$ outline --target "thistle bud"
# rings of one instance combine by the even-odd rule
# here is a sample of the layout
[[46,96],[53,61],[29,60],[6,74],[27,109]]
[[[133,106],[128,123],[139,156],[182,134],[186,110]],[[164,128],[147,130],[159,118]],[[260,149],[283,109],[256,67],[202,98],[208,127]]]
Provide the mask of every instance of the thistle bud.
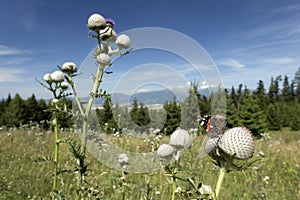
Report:
[[110,56],[104,53],[102,53],[98,55],[97,58],[96,57],[98,63],[102,66],[106,66],[110,64],[111,62],[111,60]]
[[172,157],[172,156],[174,152],[174,148],[169,144],[163,144],[159,146],[157,150],[157,154],[160,158],[167,159],[171,157]]
[[63,72],[67,73],[71,73],[70,74],[75,72],[77,71],[77,67],[75,63],[71,62],[65,62],[62,66],[61,68]]
[[106,26],[106,21],[103,16],[100,16],[102,15],[95,13],[97,14],[92,14],[88,19],[88,23],[87,25],[90,30],[97,30],[104,29]]
[[43,79],[45,82],[50,83],[52,81],[51,78],[51,74],[50,73],[46,73],[43,77]]
[[244,160],[251,158],[253,155],[255,147],[254,145],[254,141],[251,133],[247,128],[243,127],[236,127],[225,131],[225,132],[220,139],[218,143],[218,146],[222,151],[228,155],[233,156],[237,159]]
[[66,90],[69,86],[70,85],[66,82],[62,82],[61,85],[60,85],[63,90]]
[[118,161],[123,168],[125,168],[128,163],[129,163],[129,159],[127,155],[128,154],[122,153],[121,153],[118,158]]
[[127,49],[129,48],[131,43],[130,38],[130,37],[124,34],[120,34],[122,35],[118,36],[115,42],[118,47],[120,48],[118,49]]
[[54,82],[62,82],[64,79],[64,74],[60,71],[56,71],[52,73],[51,74],[51,80]]
[[188,131],[178,128],[180,129],[175,130],[172,134],[170,138],[170,140],[169,144],[173,146],[176,150],[179,150],[189,148],[192,144],[192,140],[188,132]]

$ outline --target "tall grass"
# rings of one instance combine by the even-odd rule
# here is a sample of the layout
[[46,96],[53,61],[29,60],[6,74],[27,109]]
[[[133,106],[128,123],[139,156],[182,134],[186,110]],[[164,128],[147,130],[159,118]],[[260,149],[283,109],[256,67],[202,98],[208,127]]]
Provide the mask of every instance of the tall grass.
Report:
[[[270,139],[257,139],[255,156],[262,159],[244,172],[231,172],[224,180],[221,194],[219,199],[254,199],[295,200],[300,199],[300,154],[299,150],[300,142],[300,132],[295,132],[284,130],[280,132],[270,132]],[[51,190],[52,176],[52,162],[46,162],[37,163],[33,160],[42,155],[53,155],[54,133],[39,130],[23,129],[0,130],[0,199],[49,199]],[[126,191],[126,199],[159,199],[166,200],[171,198],[172,190],[172,185],[169,184],[170,178],[165,176],[162,169],[148,174],[126,174],[126,181],[123,186]],[[87,158],[90,162],[87,181],[92,187],[88,190],[91,200],[95,194],[105,199],[122,199],[122,172],[116,171],[105,166],[88,154]],[[203,136],[197,136],[194,140],[192,148],[186,151],[181,158],[181,170],[178,175],[182,177],[191,177],[195,182],[215,186],[218,175],[218,168],[214,166],[208,156],[201,160],[197,159]],[[111,141],[125,150],[139,152],[151,151],[151,146],[147,145],[142,139],[134,138],[128,139],[128,135],[118,137],[111,136]],[[70,199],[75,198],[76,182],[74,182],[74,173],[58,175],[58,183],[61,194]],[[67,168],[75,163],[70,160],[68,145],[61,144],[61,150],[59,168]],[[176,194],[177,199],[189,199],[187,195],[189,190],[192,190],[191,186],[185,182],[178,180],[178,186],[180,190]],[[78,137],[74,133],[62,132],[60,137]],[[160,141],[163,143],[169,139],[165,137]]]

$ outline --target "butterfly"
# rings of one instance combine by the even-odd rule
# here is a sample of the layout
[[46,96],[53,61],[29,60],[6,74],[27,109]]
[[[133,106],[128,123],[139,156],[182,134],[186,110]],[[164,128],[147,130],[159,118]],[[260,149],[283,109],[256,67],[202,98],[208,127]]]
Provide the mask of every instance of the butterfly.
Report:
[[200,121],[199,122],[200,126],[202,126],[207,132],[209,131],[211,127],[210,128],[211,116],[209,115],[201,115]]

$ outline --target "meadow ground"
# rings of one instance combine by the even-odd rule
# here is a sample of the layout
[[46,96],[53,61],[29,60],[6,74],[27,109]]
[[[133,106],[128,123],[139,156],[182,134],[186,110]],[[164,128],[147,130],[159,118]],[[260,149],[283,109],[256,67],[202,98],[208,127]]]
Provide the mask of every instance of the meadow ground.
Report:
[[[284,131],[269,132],[270,139],[256,139],[256,147],[254,158],[261,158],[244,172],[230,172],[226,176],[221,189],[220,199],[230,200],[241,199],[250,200],[259,199],[282,200],[300,200],[300,132]],[[52,162],[46,162],[36,163],[34,160],[41,156],[53,156],[54,138],[53,133],[45,131],[27,129],[5,130],[0,130],[0,199],[49,199],[52,186]],[[151,173],[143,174],[127,174],[125,187],[126,195],[126,199],[159,199],[166,200],[170,199],[172,187],[168,182],[169,178],[164,175],[164,170],[162,169]],[[218,169],[213,164],[208,156],[202,159],[196,159],[204,136],[196,136],[194,139],[192,148],[186,151],[181,158],[181,170],[178,175],[182,177],[193,177],[194,181],[198,183],[200,182],[213,187],[216,183],[218,175]],[[105,199],[121,199],[120,178],[123,173],[111,169],[103,165],[96,159],[88,155],[90,171],[87,180],[99,194]],[[139,145],[139,150],[146,151],[150,151],[151,147],[146,144],[141,140],[135,139],[129,139],[125,136],[115,137],[111,136],[111,140],[117,145],[127,150],[136,150]],[[59,176],[59,187],[62,193],[69,199],[73,199],[75,194],[74,189],[75,182],[74,173],[69,174],[63,174]],[[70,159],[69,151],[67,144],[62,144],[60,151],[61,158],[59,163],[61,168],[63,168],[73,165],[74,160]],[[178,181],[178,185],[182,188],[182,192],[177,194],[177,199],[187,199],[186,192],[192,187],[184,182]],[[62,132],[60,137],[77,136],[66,132]],[[169,140],[166,136],[159,142],[163,143]]]

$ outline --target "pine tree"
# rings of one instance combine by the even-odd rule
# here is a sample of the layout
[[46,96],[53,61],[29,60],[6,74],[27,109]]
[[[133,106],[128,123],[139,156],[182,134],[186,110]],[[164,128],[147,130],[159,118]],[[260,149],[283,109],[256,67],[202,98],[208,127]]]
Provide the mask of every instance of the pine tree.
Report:
[[227,108],[226,113],[227,121],[227,125],[225,125],[229,128],[232,128],[236,126],[238,126],[239,122],[239,118],[238,111],[235,104],[233,99],[231,98],[233,97],[228,97],[227,100]]
[[254,135],[258,135],[266,130],[266,116],[264,112],[260,108],[257,99],[254,98],[253,95],[250,95],[249,91],[245,86],[244,94],[240,105],[239,116],[239,120],[238,122],[240,126],[244,126],[248,128]]
[[48,123],[51,118],[51,112],[47,111],[48,107],[47,103],[44,101],[46,100],[40,99],[38,102],[36,110],[37,116],[36,121],[39,122],[41,127],[45,129],[49,128],[49,123]]
[[189,94],[186,98],[181,104],[181,110],[182,108],[181,117],[181,125],[180,123],[181,128],[185,129],[196,128],[198,127],[199,122],[197,121],[200,115],[200,111],[199,104],[200,94],[196,91],[194,90],[197,90],[197,86],[192,84],[191,88],[189,90]]
[[292,88],[291,87],[288,80],[288,77],[285,75],[283,82],[283,87],[281,91],[283,99],[283,101],[288,102],[293,100]]
[[280,130],[281,128],[281,122],[279,113],[279,109],[277,104],[270,104],[268,105],[267,114],[267,128],[270,130]]
[[25,102],[26,110],[26,122],[39,122],[38,119],[38,113],[36,111],[38,107],[38,103],[34,94],[32,94],[32,96],[28,98]]
[[116,122],[114,118],[114,116],[112,110],[112,104],[110,95],[107,95],[105,98],[104,104],[103,105],[103,109],[101,110],[97,109],[96,112],[98,116],[99,120],[100,127],[107,133],[112,133],[116,131],[118,127]]
[[293,111],[291,113],[290,126],[291,130],[295,131],[299,131],[300,129],[300,106],[298,102],[293,103],[296,104],[293,107]]
[[3,117],[4,115],[4,121],[6,126],[11,127],[15,126],[18,127],[20,126],[18,125],[24,124],[26,120],[25,121],[26,115],[26,109],[24,101],[22,99],[18,93],[17,93],[13,99],[11,100],[6,108]]
[[258,86],[257,87],[253,94],[255,95],[255,99],[256,98],[261,109],[265,110],[265,108],[267,104],[265,95],[265,91],[264,84],[262,80],[259,80]]
[[216,92],[212,92],[211,95],[211,114],[214,115],[220,115],[225,116],[226,114],[226,94],[224,89],[223,89],[219,86]]
[[175,97],[173,101],[174,102],[166,102],[163,107],[164,107],[165,111],[166,111],[167,115],[166,121],[163,128],[165,134],[168,135],[172,134],[180,125],[181,119],[181,109],[180,104],[177,103]]
[[280,91],[279,87],[279,83],[282,79],[280,74],[279,76],[277,76],[275,80],[273,79],[275,78],[271,77],[271,84],[269,88],[268,97],[269,95],[269,101],[270,103],[274,103],[279,101],[279,91]]

